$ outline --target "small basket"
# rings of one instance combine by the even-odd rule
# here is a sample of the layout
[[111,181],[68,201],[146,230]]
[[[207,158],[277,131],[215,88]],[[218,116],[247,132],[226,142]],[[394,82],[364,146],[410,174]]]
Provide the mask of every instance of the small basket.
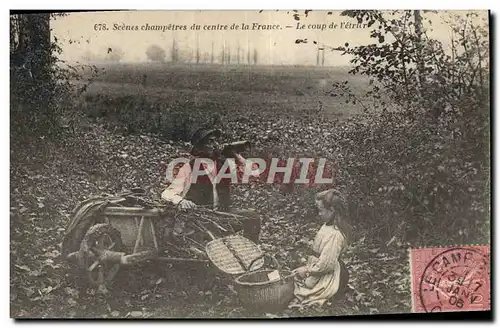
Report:
[[[279,264],[275,258],[271,258],[278,269],[262,269],[265,263],[265,254],[259,249],[257,245],[248,239],[237,235],[232,235],[209,242],[206,247],[206,253],[214,265],[222,271],[236,277],[234,281],[236,290],[239,298],[243,306],[251,310],[271,312],[283,310],[290,302],[294,296],[294,274],[290,271],[284,270],[280,270]],[[279,276],[277,279],[270,280],[269,275],[272,271],[277,271]]]
[[235,288],[238,294],[239,299],[246,308],[257,311],[273,312],[283,310],[294,299],[294,274],[290,271],[279,271],[280,276],[280,280],[269,281],[268,274],[275,270],[268,269],[243,274],[235,279]]

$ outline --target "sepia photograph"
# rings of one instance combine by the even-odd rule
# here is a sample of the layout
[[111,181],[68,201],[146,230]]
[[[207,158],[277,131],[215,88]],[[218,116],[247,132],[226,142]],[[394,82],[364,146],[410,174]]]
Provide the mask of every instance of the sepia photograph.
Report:
[[200,10],[10,11],[10,317],[14,319],[180,319],[375,318],[380,315],[432,316],[436,313],[480,313],[491,320],[490,252],[491,236],[491,98],[490,45],[491,13],[487,10]]

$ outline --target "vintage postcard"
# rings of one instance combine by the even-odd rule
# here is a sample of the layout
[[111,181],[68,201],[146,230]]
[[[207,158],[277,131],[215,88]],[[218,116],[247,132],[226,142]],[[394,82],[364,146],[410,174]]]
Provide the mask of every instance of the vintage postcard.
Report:
[[242,318],[343,317],[405,314],[409,317],[461,312],[489,314],[491,310],[490,263],[491,191],[490,154],[490,20],[489,11],[377,10],[138,11],[48,12],[12,12],[10,16],[11,181],[10,198],[10,305],[12,318]]

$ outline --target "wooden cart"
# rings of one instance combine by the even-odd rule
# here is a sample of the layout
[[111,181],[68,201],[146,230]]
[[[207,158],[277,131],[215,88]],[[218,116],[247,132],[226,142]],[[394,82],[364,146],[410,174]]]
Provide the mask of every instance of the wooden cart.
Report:
[[215,211],[203,208],[186,211],[179,210],[174,205],[161,205],[143,200],[138,194],[133,192],[124,196],[92,198],[81,203],[75,209],[73,218],[67,230],[63,244],[63,254],[67,260],[75,264],[87,277],[88,281],[102,292],[106,292],[121,266],[132,265],[149,260],[173,262],[199,262],[210,263],[205,250],[206,243],[216,238],[237,233],[246,217],[229,213]]

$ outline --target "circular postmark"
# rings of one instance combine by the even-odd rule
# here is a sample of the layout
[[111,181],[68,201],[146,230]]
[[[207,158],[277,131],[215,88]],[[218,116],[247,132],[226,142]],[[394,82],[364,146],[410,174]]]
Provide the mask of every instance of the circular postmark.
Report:
[[489,256],[476,248],[458,247],[446,250],[433,257],[426,266],[421,277],[419,286],[420,300],[422,306],[426,312],[458,311],[483,310],[489,308],[490,301],[489,270]]

